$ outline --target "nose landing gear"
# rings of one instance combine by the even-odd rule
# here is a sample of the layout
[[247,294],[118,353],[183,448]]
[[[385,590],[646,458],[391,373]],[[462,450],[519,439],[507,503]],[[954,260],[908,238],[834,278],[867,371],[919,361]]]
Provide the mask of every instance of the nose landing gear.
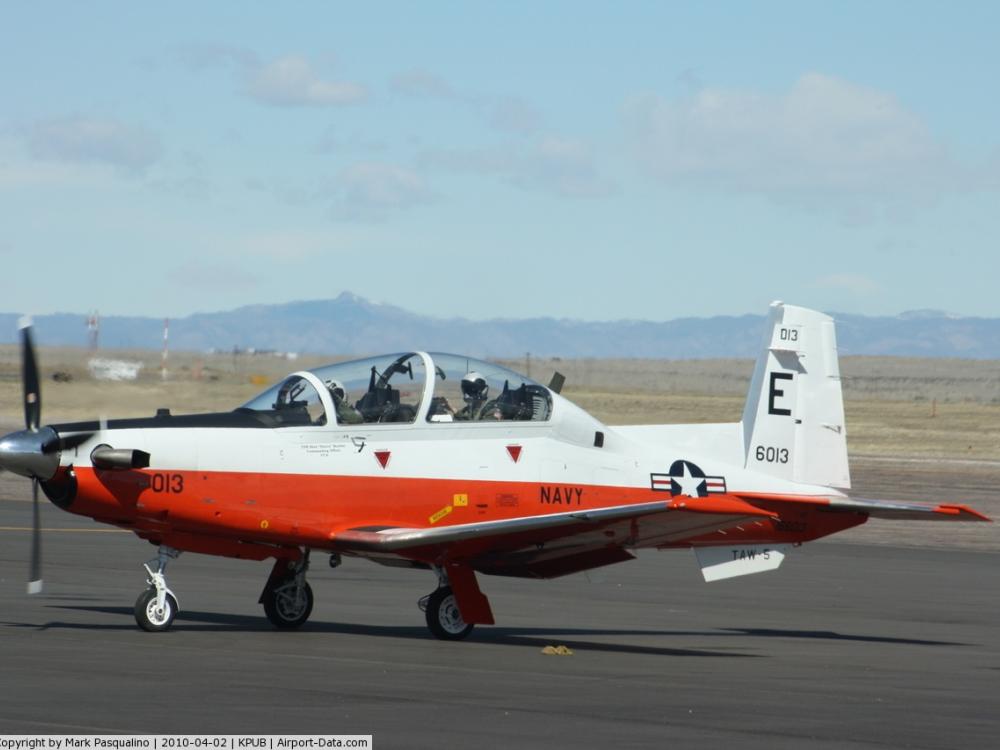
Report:
[[[151,632],[161,632],[169,629],[178,611],[178,604],[175,596],[166,585],[165,570],[169,560],[175,559],[182,553],[178,550],[164,545],[158,548],[158,556],[144,564],[148,577],[147,582],[148,588],[140,594],[135,604],[134,613],[137,624],[144,630]],[[156,564],[155,572],[150,566]]]

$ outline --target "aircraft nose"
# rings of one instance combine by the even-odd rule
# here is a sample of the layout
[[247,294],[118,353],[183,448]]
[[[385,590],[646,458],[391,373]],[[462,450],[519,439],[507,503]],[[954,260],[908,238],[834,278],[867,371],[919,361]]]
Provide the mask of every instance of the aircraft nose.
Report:
[[[8,434],[0,439],[0,468],[7,470],[20,475],[45,481],[53,477],[59,465],[58,436],[52,428],[46,427],[36,431],[24,430]],[[50,446],[56,446],[55,450]]]

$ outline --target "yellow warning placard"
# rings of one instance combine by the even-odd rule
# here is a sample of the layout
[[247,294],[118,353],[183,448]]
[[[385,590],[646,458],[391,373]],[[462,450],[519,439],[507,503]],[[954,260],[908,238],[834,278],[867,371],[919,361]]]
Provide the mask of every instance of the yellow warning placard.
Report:
[[453,507],[449,505],[444,507],[429,517],[429,522],[432,524],[436,523],[446,516],[452,512]]
[[454,494],[453,499],[453,507],[464,507],[468,506],[468,495],[463,493],[458,494]]

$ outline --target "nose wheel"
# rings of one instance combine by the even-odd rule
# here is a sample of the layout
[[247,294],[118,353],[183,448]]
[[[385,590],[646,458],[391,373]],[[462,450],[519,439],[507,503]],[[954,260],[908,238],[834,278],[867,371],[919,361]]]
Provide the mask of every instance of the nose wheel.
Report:
[[168,593],[161,604],[158,600],[157,592],[153,587],[141,593],[135,604],[135,616],[137,624],[144,630],[151,632],[158,632],[167,630],[171,625],[178,610],[177,602],[173,595]]
[[148,632],[161,632],[169,629],[179,609],[176,597],[166,585],[165,570],[169,560],[175,559],[180,555],[180,551],[166,546],[159,546],[157,557],[144,564],[148,577],[147,582],[148,588],[141,593],[135,603],[134,614],[138,626]]

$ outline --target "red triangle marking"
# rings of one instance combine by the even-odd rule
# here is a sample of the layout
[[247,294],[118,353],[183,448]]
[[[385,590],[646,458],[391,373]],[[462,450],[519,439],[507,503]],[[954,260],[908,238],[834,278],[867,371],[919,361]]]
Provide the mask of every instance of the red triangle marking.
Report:
[[377,460],[383,469],[385,469],[391,456],[391,452],[386,450],[380,451],[374,451],[374,454]]
[[521,454],[522,450],[522,446],[518,445],[507,445],[507,450],[512,460],[517,463]]

